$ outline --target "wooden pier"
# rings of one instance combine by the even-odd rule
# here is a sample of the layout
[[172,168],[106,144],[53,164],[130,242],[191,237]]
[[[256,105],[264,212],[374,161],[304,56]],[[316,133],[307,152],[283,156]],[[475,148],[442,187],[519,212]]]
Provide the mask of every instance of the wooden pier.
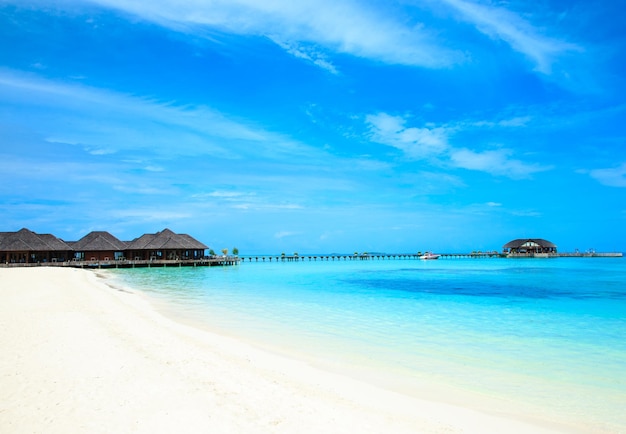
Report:
[[[378,253],[374,254],[361,254],[357,255],[341,254],[317,255],[251,255],[241,256],[241,262],[286,262],[345,261],[361,261],[384,260],[419,260],[422,253],[408,254],[389,254]],[[439,254],[440,259],[453,258],[469,258],[502,257],[507,256],[494,252],[486,252],[484,253],[453,253]]]
[[[328,261],[361,261],[384,260],[419,260],[422,253],[412,254],[389,254],[377,253],[375,254],[360,254],[356,255],[342,254],[316,255],[246,255],[240,257],[242,263],[249,262],[305,262]],[[472,258],[476,259],[485,258],[531,258],[531,256],[521,255],[509,255],[505,253],[497,252],[474,252],[470,253],[447,253],[439,254],[439,259],[449,259]],[[572,257],[582,258],[601,257],[610,257],[614,258],[623,257],[621,252],[600,253],[596,252],[582,253],[558,253],[553,255],[545,256],[547,258]]]
[[0,266],[7,267],[31,267],[46,266],[75,268],[92,269],[117,269],[140,268],[167,267],[191,267],[214,266],[229,266],[238,265],[241,260],[239,257],[231,256],[220,257],[215,257],[199,259],[179,260],[123,260],[93,261],[77,261],[55,262],[25,263],[17,263],[1,264]]
[[558,253],[557,256],[560,257],[612,257],[614,258],[619,257],[623,257],[623,253],[619,252],[610,252],[606,253],[598,252],[589,252],[583,253],[575,252],[573,253]]
[[[363,261],[386,260],[390,261],[407,260],[420,260],[421,253],[411,254],[389,254],[377,253],[352,255],[347,254],[311,255],[256,255],[234,256],[221,256],[198,259],[178,260],[125,260],[48,262],[30,263],[1,263],[0,267],[33,267],[46,266],[91,269],[125,269],[132,268],[177,267],[233,266],[248,262],[273,263],[282,262]],[[509,255],[497,252],[474,252],[470,253],[447,253],[439,254],[439,260],[470,258],[474,259],[495,258],[532,258],[531,256],[521,255]],[[570,258],[620,258],[624,256],[621,252],[611,252],[607,253],[595,252],[587,252],[583,253],[576,252],[572,253],[559,253],[544,257],[553,258],[565,257]]]

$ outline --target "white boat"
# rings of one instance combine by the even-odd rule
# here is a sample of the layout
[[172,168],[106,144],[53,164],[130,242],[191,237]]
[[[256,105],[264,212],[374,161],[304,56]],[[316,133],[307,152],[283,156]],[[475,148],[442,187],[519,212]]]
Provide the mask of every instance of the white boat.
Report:
[[426,253],[418,257],[420,258],[418,259],[429,260],[437,259],[441,256],[437,254],[433,254],[432,252],[426,252]]

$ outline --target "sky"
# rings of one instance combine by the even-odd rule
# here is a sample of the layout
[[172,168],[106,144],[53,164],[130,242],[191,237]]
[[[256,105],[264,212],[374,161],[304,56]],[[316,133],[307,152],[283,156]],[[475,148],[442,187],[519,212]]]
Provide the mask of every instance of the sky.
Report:
[[334,0],[0,0],[0,231],[16,231],[23,228],[73,241],[94,230],[106,230],[124,241],[166,228],[193,236],[218,251],[237,247],[241,254],[389,252],[406,253],[430,250],[443,253],[497,250],[514,238],[544,238],[555,243],[560,251],[626,251],[626,39],[622,1]]

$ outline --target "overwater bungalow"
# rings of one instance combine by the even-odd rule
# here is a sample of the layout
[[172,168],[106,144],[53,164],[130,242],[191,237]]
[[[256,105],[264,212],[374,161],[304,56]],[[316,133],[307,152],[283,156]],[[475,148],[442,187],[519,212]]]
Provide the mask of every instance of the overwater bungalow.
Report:
[[0,232],[0,260],[6,263],[34,263],[57,262],[64,262],[70,260],[73,254],[73,248],[62,240],[51,234],[37,234],[25,228],[15,232]]
[[107,261],[140,260],[148,261],[157,260],[199,260],[205,257],[205,251],[210,248],[187,234],[177,234],[168,229],[152,234],[145,234],[131,241],[122,241],[106,231],[93,231],[77,241],[64,241],[51,234],[38,234],[25,228],[15,232],[0,232],[0,260],[6,264],[17,263],[31,264],[36,263],[76,261],[89,261],[96,262]]
[[128,243],[126,250],[128,254],[128,259],[135,260],[187,260],[200,259],[205,256],[205,250],[210,248],[187,234],[177,234],[168,229],[164,229],[163,231],[152,234],[145,234]]
[[557,246],[553,243],[544,239],[516,239],[509,242],[503,246],[503,253],[510,257],[556,257],[557,253]]
[[92,231],[78,241],[69,243],[72,247],[74,251],[74,259],[78,261],[105,261],[125,259],[125,253],[128,244],[120,240],[111,234],[105,231]]

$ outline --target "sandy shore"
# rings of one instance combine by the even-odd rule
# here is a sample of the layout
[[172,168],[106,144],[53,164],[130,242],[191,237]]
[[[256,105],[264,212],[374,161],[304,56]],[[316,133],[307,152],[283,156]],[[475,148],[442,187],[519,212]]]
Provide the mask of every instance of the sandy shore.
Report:
[[264,352],[251,345],[177,323],[157,313],[143,295],[111,288],[90,271],[53,268],[0,269],[0,433],[132,432],[291,433],[390,433],[414,432],[435,433],[518,433],[563,432],[527,422],[478,412],[464,407],[417,399],[315,368],[305,363]]

